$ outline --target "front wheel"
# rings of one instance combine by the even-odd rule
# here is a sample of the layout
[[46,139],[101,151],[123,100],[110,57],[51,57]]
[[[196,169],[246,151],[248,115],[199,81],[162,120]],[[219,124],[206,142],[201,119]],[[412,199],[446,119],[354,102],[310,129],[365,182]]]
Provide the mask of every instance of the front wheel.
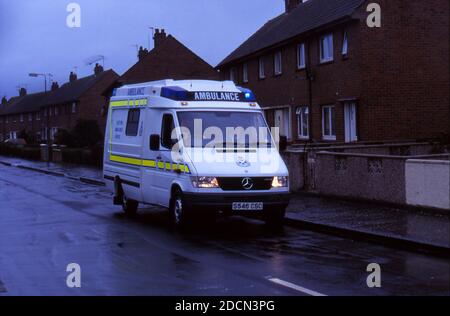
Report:
[[185,226],[188,220],[188,215],[189,211],[186,206],[184,201],[182,192],[180,189],[176,189],[173,194],[170,205],[169,209],[172,221],[172,222],[176,227],[180,227]]

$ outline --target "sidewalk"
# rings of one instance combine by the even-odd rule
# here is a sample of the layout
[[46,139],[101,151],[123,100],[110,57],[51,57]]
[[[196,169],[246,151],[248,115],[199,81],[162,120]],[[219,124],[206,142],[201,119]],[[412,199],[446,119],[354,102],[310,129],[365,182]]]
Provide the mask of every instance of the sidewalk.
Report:
[[103,182],[102,177],[102,170],[93,167],[81,166],[73,164],[59,163],[49,163],[40,161],[36,161],[28,160],[17,158],[12,157],[0,156],[0,163],[6,165],[10,165],[23,168],[51,174],[59,176],[64,176],[72,179],[79,180],[87,180],[83,182],[91,180],[96,184],[100,184],[100,182]]
[[319,196],[307,193],[300,193],[293,195],[288,209],[288,221],[295,222],[301,226],[314,227],[322,230],[344,234],[349,236],[360,237],[386,242],[408,244],[410,248],[423,247],[434,248],[434,250],[448,250],[450,256],[450,214],[439,213],[428,210],[412,209],[402,209],[385,206],[376,203],[349,201]]
[[[291,202],[288,208],[286,221],[290,225],[340,235],[354,239],[362,239],[413,250],[423,250],[440,254],[445,253],[450,256],[450,214],[430,212],[429,210],[422,210],[400,209],[367,202],[357,202],[319,196],[307,193],[292,194]],[[0,156],[0,163],[51,174],[58,176],[62,176],[92,184],[103,185],[102,171],[98,169],[70,164],[47,163]]]

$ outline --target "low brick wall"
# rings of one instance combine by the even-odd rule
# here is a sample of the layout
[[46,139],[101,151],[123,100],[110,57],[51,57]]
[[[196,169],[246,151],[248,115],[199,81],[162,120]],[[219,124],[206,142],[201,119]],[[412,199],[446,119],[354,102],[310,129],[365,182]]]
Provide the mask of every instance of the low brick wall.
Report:
[[304,189],[305,179],[304,171],[305,169],[305,153],[298,153],[286,151],[286,152],[282,153],[282,157],[288,168],[290,173],[290,188],[292,192],[300,191]]
[[365,199],[395,203],[401,204],[405,204],[405,158],[375,155],[352,154],[326,153],[317,153],[316,160],[316,191],[322,194]]

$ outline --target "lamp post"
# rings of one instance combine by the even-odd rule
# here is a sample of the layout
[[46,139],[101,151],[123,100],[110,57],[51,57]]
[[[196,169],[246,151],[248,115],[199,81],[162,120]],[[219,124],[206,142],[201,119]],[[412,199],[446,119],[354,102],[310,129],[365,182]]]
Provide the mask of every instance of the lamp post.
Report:
[[[50,139],[49,120],[49,113],[48,113],[45,108],[44,110],[47,115],[46,116],[46,129],[45,133],[47,144],[47,166],[49,166],[50,154]],[[44,77],[45,87],[45,92],[47,92],[47,77],[51,78],[52,76],[53,78],[52,74],[31,73],[30,74],[29,72],[29,76],[34,78],[41,77],[39,76]]]

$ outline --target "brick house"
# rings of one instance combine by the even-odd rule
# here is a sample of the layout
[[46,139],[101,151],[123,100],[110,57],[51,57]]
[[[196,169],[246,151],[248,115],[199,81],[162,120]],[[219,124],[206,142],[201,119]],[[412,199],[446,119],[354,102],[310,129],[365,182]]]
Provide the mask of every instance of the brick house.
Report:
[[368,17],[367,6],[374,1],[358,0],[285,0],[286,12],[269,21],[218,65],[222,79],[230,79],[253,90],[265,111],[269,124],[280,128],[280,133],[286,135],[292,142],[338,142],[412,140],[436,138],[449,135],[449,4],[448,0],[412,1],[377,0],[381,10],[381,27],[369,28],[366,21]]
[[141,47],[138,54],[139,61],[121,76],[119,80],[119,85],[139,83],[158,80],[169,79],[179,80],[186,79],[208,79],[215,80],[219,78],[218,72],[214,68],[201,58],[171,35],[167,35],[164,29],[156,29],[154,36],[154,48],[150,51]]
[[108,100],[100,93],[114,84],[119,76],[112,70],[103,71],[101,65],[96,65],[93,75],[78,79],[77,75],[72,72],[69,77],[69,82],[59,87],[55,81],[52,85],[51,91],[32,94],[27,94],[26,90],[22,88],[18,97],[12,98],[0,106],[0,141],[10,138],[17,138],[20,131],[27,131],[38,141],[46,140],[48,134],[53,141],[54,136],[59,129],[71,130],[79,119],[94,120],[101,122],[102,114],[103,109]]

